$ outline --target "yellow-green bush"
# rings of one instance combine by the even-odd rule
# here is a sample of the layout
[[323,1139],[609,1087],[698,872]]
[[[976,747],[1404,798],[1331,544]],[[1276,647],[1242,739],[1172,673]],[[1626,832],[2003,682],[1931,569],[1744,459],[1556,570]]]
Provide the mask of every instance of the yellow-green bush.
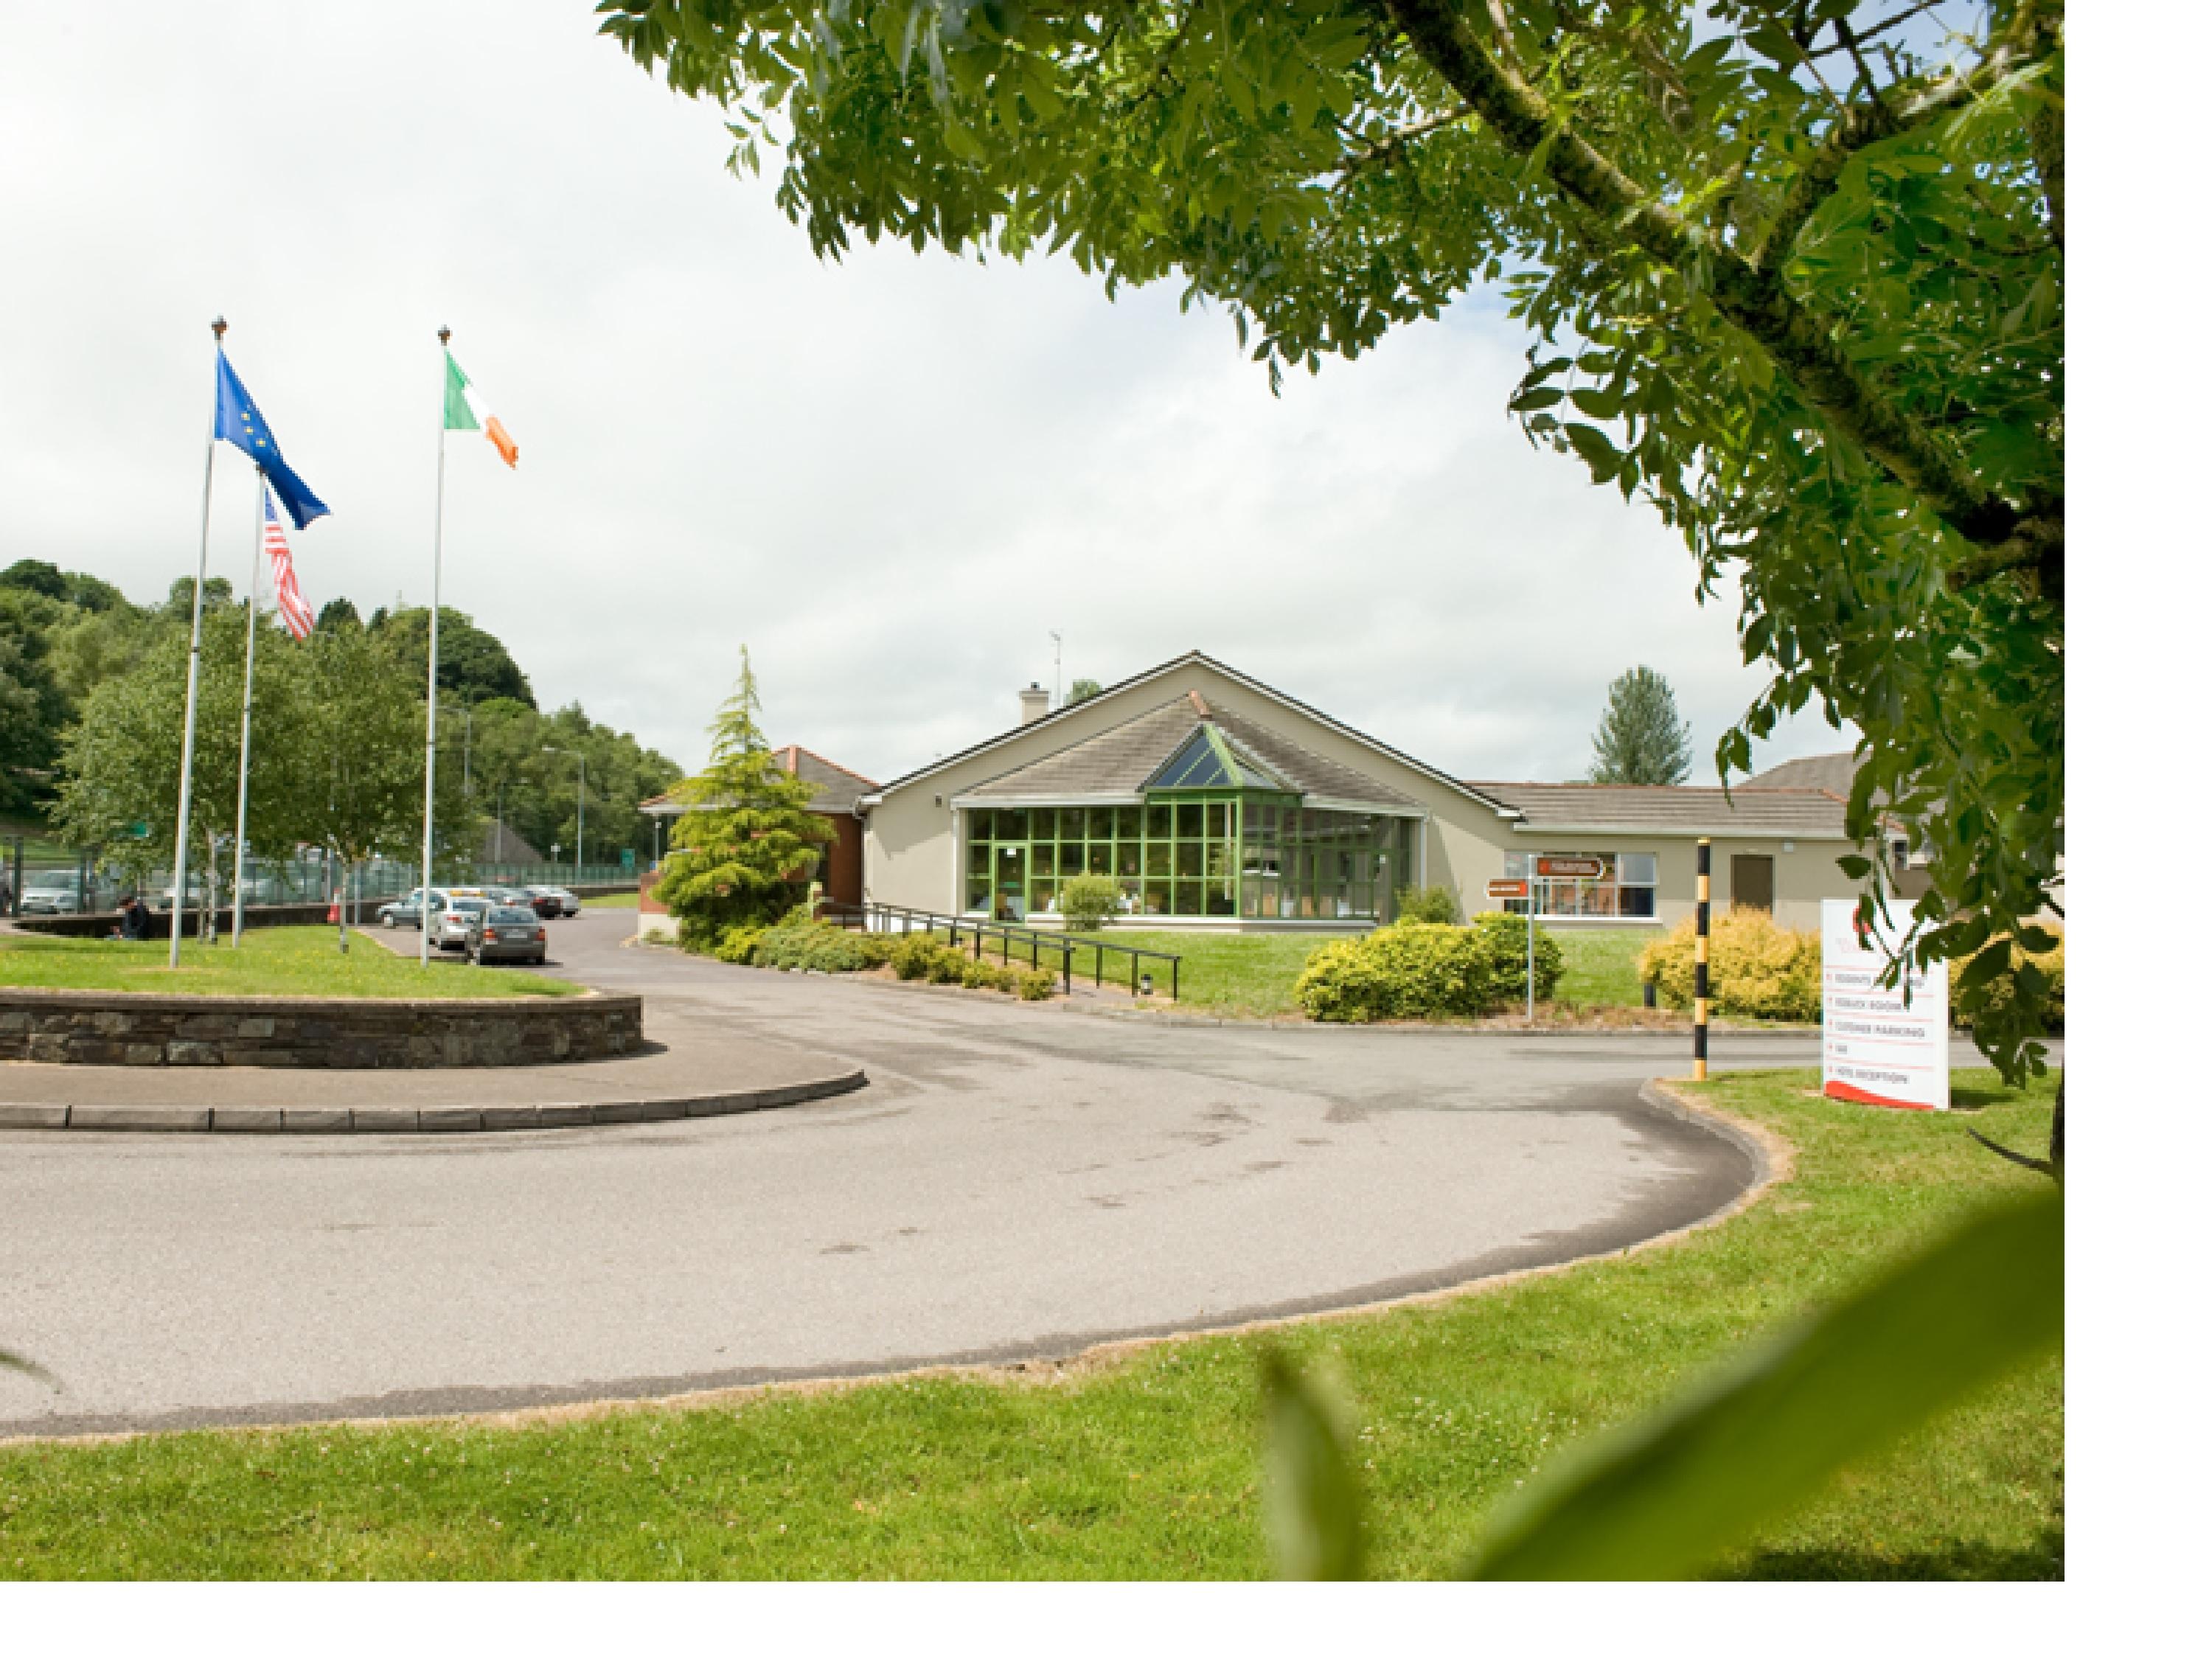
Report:
[[[2011,959],[2015,975],[2025,964],[2032,964],[2047,982],[2049,996],[2045,1029],[2051,1035],[2064,1032],[2065,951],[2063,929],[2044,929],[2054,936],[2056,941],[2049,951],[2035,951],[2025,949],[2015,941]],[[1990,986],[1987,1006],[1978,1017],[1986,1019],[2008,1005],[2012,995],[2012,981],[2002,980]]]
[[[1709,983],[1713,1012],[1724,1017],[1817,1023],[1821,1009],[1821,950],[1818,932],[1782,927],[1764,910],[1744,910],[1717,917],[1712,922],[1709,956]],[[1695,921],[1688,919],[1645,947],[1639,958],[1639,975],[1647,982],[1656,982],[1661,1002],[1671,1008],[1688,1009],[1694,993]]]
[[[1293,987],[1293,997],[1311,1018],[1359,1024],[1378,1019],[1471,1017],[1499,1011],[1526,994],[1527,924],[1521,919],[1494,914],[1477,917],[1466,927],[1425,922],[1403,922],[1316,951]],[[1536,932],[1536,987],[1539,998],[1549,998],[1562,971],[1563,958],[1557,943],[1540,927]]]
[[1040,968],[1018,969],[1014,989],[1021,1000],[1036,1001],[1050,1000],[1060,989],[1057,977],[1051,970]]

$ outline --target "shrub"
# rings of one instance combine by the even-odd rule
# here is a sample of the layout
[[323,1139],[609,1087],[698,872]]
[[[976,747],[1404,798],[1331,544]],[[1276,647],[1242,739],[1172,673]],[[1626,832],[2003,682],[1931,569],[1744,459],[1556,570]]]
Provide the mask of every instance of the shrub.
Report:
[[1057,976],[1050,970],[1040,968],[1018,969],[1015,977],[1015,990],[1021,1000],[1033,1001],[1049,1000],[1058,991]]
[[732,926],[721,928],[710,953],[721,961],[740,964],[751,963],[759,941],[769,930],[763,925]]
[[1449,885],[1433,884],[1425,887],[1401,889],[1397,895],[1397,920],[1401,922],[1416,922],[1451,925],[1459,921],[1459,908],[1455,892]]
[[[2057,929],[2042,929],[2054,937],[2051,949],[2040,951],[2027,950],[2015,940],[2011,956],[2015,975],[2031,963],[2048,986],[2045,1025],[2046,1035],[2063,1034],[2065,975],[2063,933]],[[2000,1013],[2010,1005],[2014,981],[2002,978],[1989,988],[1987,1002],[1978,1017],[1984,1020]]]
[[902,980],[913,981],[925,979],[935,954],[946,948],[928,934],[910,934],[899,939],[890,947],[888,959],[895,975]]
[[973,959],[965,952],[949,944],[939,944],[927,961],[924,976],[929,983],[946,985],[964,983],[967,969]]
[[1121,895],[1118,882],[1105,874],[1087,874],[1073,877],[1060,886],[1058,899],[1060,911],[1066,929],[1078,932],[1098,932],[1106,921],[1118,914]]
[[968,988],[1009,991],[1013,990],[1016,975],[1012,970],[984,958],[964,958],[959,981]]
[[873,964],[875,959],[867,937],[801,916],[788,918],[760,933],[751,957],[756,964],[783,969],[836,973],[857,971]]
[[[1523,994],[1526,980],[1526,923],[1516,918],[1494,915],[1479,917],[1468,927],[1423,922],[1403,922],[1322,948],[1312,957],[1293,988],[1293,995],[1310,1017],[1318,1020],[1363,1023],[1375,1019],[1469,1017],[1495,1012]],[[1540,928],[1536,938],[1538,994],[1548,997],[1562,969],[1558,944]]]
[[[1781,927],[1763,910],[1735,911],[1713,920],[1709,953],[1709,982],[1713,1012],[1725,1017],[1818,1022],[1821,1008],[1821,951],[1818,932]],[[1660,1000],[1668,1007],[1684,1010],[1692,1005],[1694,980],[1694,919],[1686,919],[1668,933],[1648,945],[1639,957],[1638,971],[1644,981],[1657,983]]]

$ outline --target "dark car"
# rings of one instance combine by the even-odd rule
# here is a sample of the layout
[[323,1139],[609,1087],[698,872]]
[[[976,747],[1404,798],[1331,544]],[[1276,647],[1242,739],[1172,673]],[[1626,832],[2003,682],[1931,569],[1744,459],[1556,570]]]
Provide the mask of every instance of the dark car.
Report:
[[539,917],[548,920],[557,919],[563,914],[561,898],[552,890],[533,887],[523,890],[524,896],[518,902],[527,906]]
[[477,965],[497,962],[524,962],[542,964],[546,961],[546,932],[543,919],[534,910],[514,905],[494,905],[471,914],[466,949],[469,960]]

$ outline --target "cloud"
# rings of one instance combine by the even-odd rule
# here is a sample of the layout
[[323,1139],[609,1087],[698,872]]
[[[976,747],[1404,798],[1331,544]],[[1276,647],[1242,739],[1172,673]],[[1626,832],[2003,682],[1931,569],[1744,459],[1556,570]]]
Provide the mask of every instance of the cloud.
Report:
[[[715,112],[672,98],[594,34],[587,12],[518,3],[15,9],[0,29],[0,197],[15,252],[0,270],[9,400],[0,414],[0,522],[9,557],[44,556],[154,598],[195,558],[210,374],[207,319],[228,315],[233,357],[298,468],[335,512],[294,540],[309,599],[422,603],[429,594],[440,325],[523,450],[513,475],[478,439],[455,438],[447,456],[444,597],[507,641],[546,702],[572,701],[690,763],[749,642],[775,734],[888,777],[1011,723],[1017,686],[1052,674],[1050,630],[1066,637],[1065,676],[1114,680],[1195,646],[1443,767],[1472,776],[1564,776],[1581,771],[1607,680],[1639,661],[1668,675],[1704,752],[1759,683],[1737,659],[1730,599],[1700,609],[1689,556],[1652,514],[1592,487],[1575,464],[1529,449],[1502,411],[1523,342],[1480,295],[1273,398],[1219,314],[1182,315],[1168,287],[1107,300],[1064,262],[981,264],[883,247],[818,264],[760,180],[731,178]],[[218,460],[210,568],[241,580],[253,538],[250,478],[228,453]],[[1767,759],[1842,744],[1809,718],[1767,748]]]

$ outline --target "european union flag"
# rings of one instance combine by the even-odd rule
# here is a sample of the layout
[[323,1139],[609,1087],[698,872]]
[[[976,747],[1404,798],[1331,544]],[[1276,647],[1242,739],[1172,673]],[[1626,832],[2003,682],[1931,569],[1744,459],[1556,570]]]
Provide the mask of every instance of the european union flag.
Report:
[[273,434],[219,345],[214,435],[234,444],[257,464],[297,528],[302,530],[313,520],[330,512],[284,460]]

